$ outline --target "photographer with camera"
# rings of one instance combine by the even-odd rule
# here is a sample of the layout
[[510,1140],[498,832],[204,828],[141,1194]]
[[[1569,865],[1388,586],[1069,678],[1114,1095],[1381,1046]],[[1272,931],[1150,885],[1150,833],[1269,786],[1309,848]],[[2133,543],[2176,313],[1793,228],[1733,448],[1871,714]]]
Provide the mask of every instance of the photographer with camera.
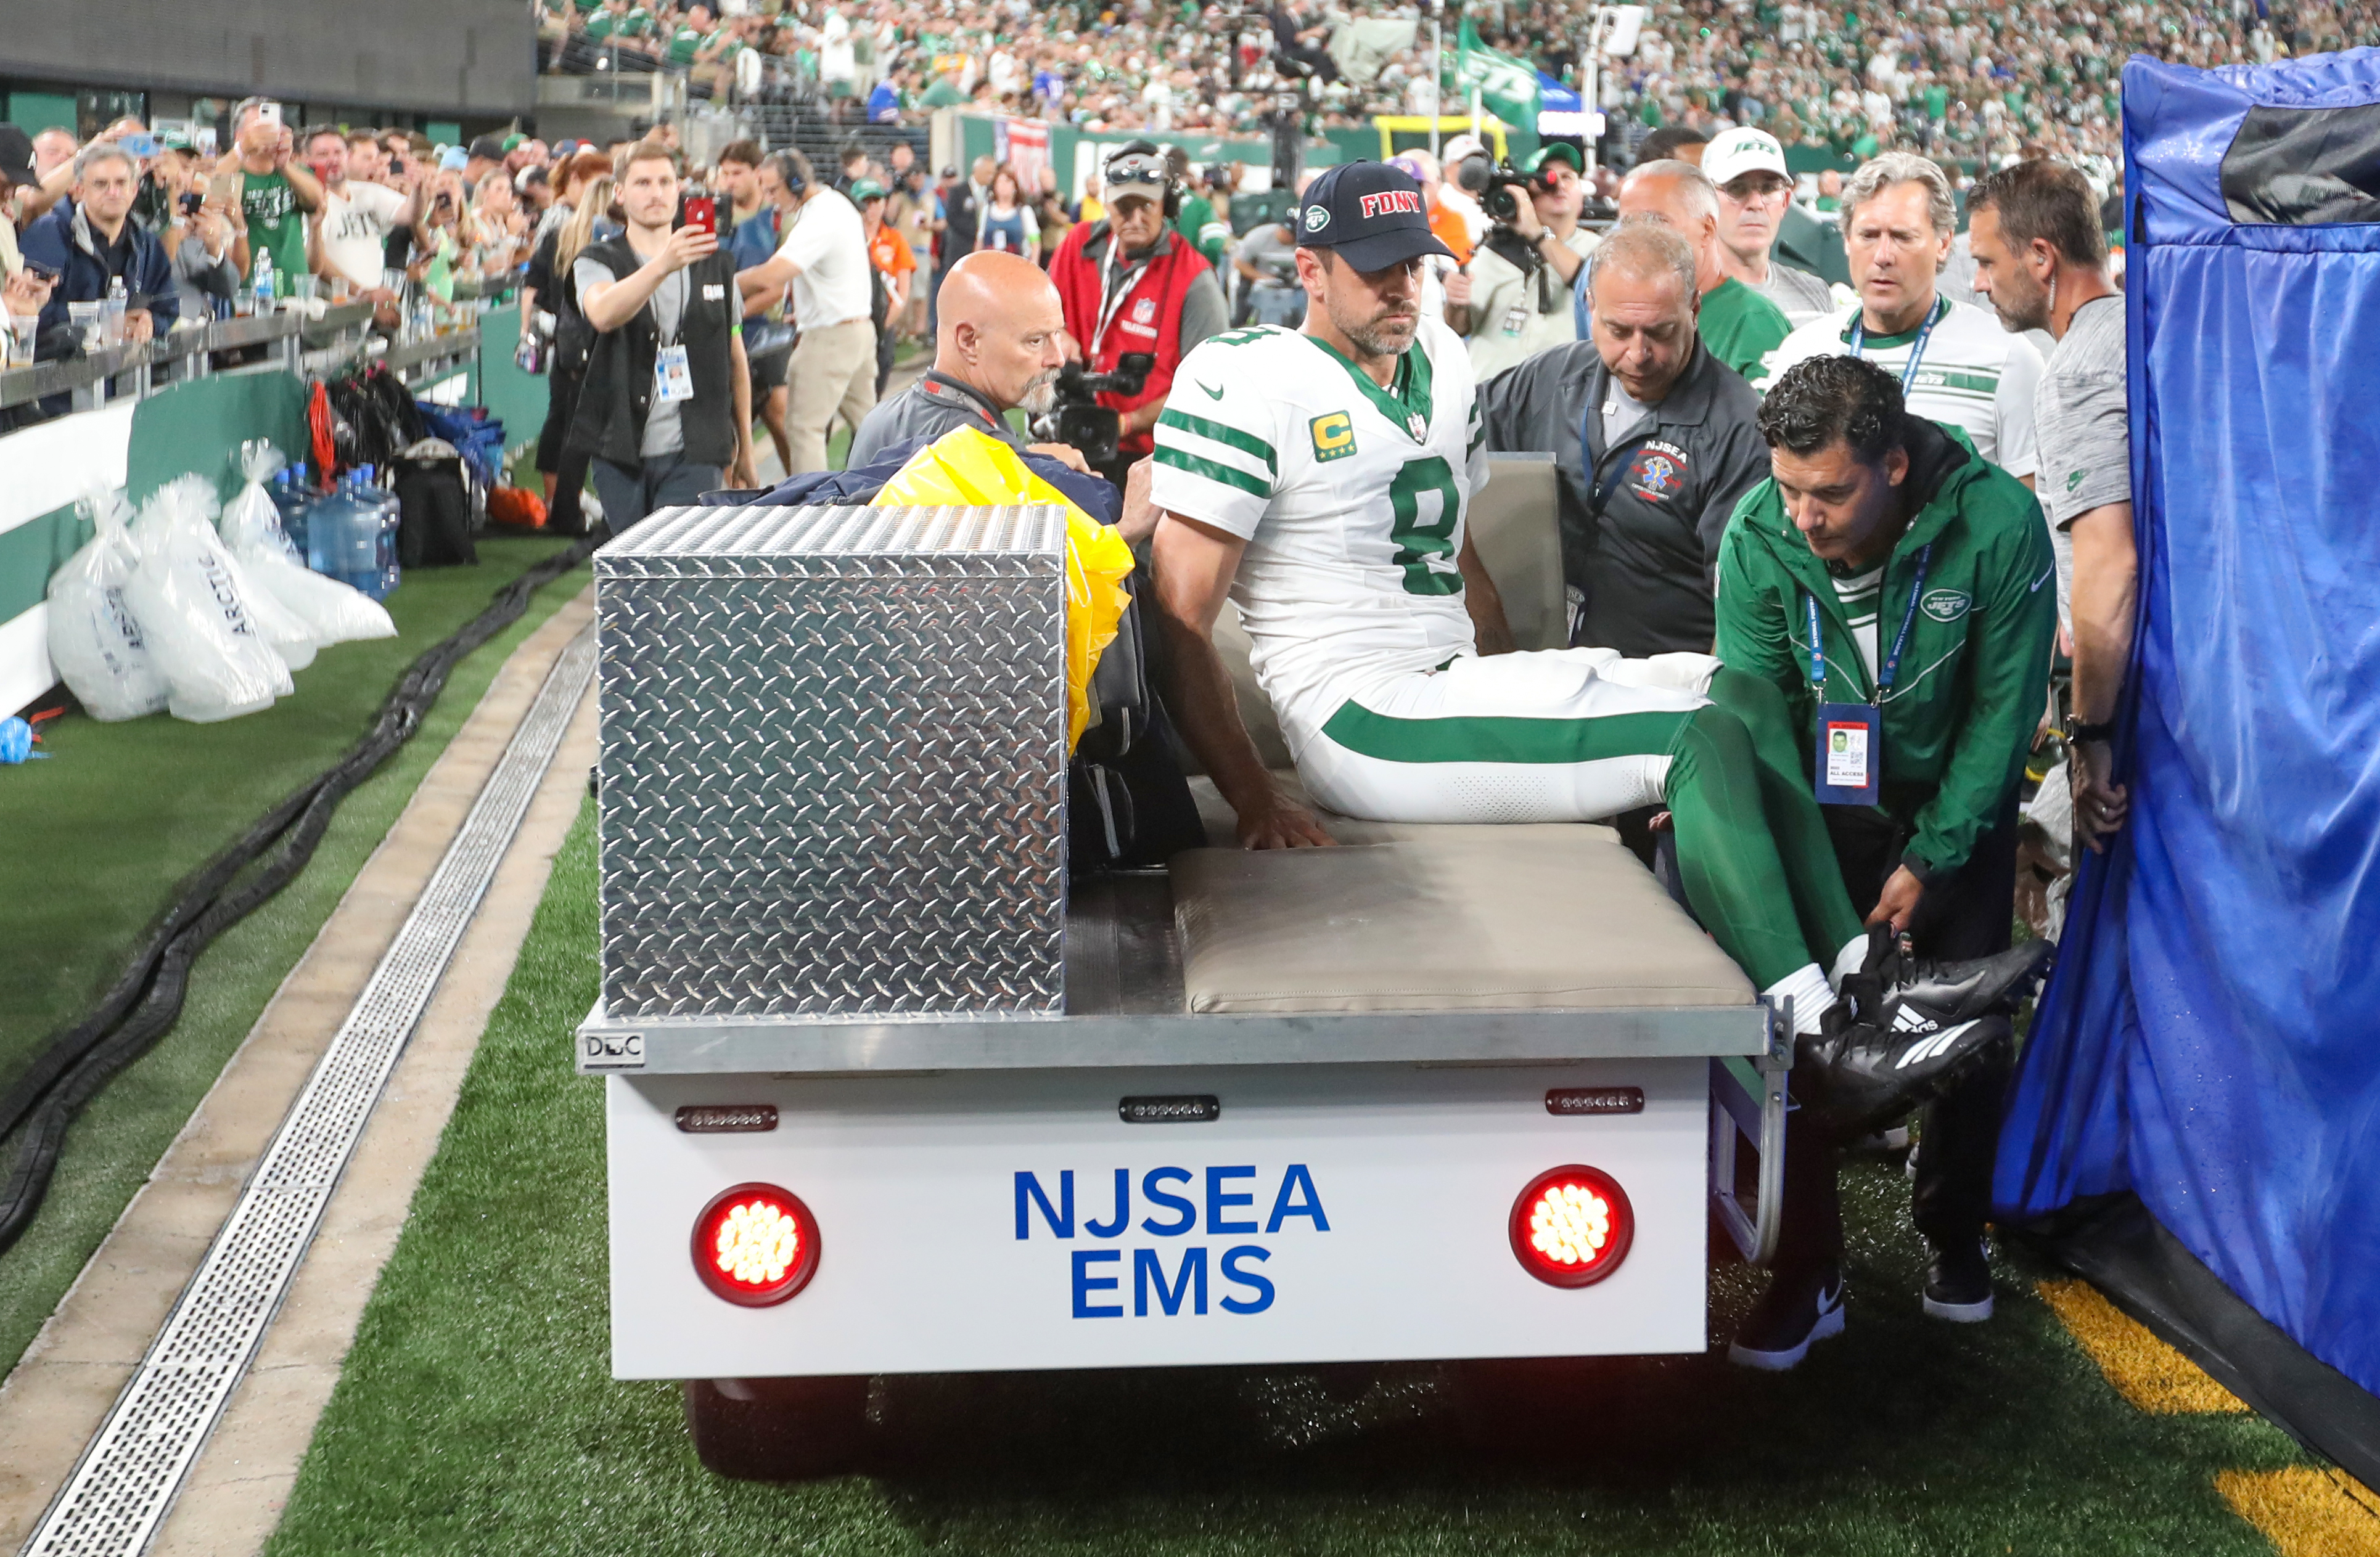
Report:
[[1062,299],[1068,356],[1079,357],[1092,377],[1107,377],[1124,368],[1126,356],[1147,355],[1154,359],[1138,389],[1100,388],[1097,404],[1118,414],[1117,449],[1127,462],[1152,452],[1151,431],[1165,406],[1175,369],[1190,349],[1224,329],[1227,305],[1206,257],[1173,234],[1168,223],[1178,213],[1183,194],[1162,152],[1151,142],[1135,139],[1111,153],[1101,170],[1105,219],[1073,228],[1052,260],[1048,272]]
[[1579,339],[1572,287],[1597,239],[1579,223],[1583,200],[1579,153],[1566,143],[1551,142],[1540,148],[1522,169],[1502,164],[1493,169],[1482,203],[1495,226],[1473,255],[1468,269],[1448,277],[1445,316],[1449,326],[1466,338],[1475,370],[1482,380],[1542,351]]
[[1021,451],[1046,454],[1079,469],[1087,469],[1083,454],[1068,444],[1030,442],[1009,426],[1004,414],[1018,408],[1038,418],[1056,408],[1056,386],[1063,363],[1063,315],[1057,290],[1031,260],[1019,255],[980,249],[958,260],[944,278],[935,362],[915,383],[868,412],[853,439],[845,466],[856,468],[880,459],[883,451],[919,439],[933,440],[961,426],[974,428]]

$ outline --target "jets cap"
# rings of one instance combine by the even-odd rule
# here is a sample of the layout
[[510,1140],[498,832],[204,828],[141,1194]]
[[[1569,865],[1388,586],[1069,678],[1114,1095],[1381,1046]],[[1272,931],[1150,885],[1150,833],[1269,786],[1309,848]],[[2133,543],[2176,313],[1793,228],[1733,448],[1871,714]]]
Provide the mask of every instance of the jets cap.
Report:
[[1300,247],[1335,249],[1347,263],[1361,272],[1380,271],[1426,255],[1455,256],[1430,230],[1426,202],[1420,185],[1403,170],[1378,162],[1362,161],[1325,168],[1306,187],[1297,214],[1296,239]]
[[1745,174],[1767,171],[1791,181],[1782,147],[1776,138],[1757,128],[1744,127],[1725,130],[1706,145],[1701,162],[1702,170],[1714,185],[1722,187]]

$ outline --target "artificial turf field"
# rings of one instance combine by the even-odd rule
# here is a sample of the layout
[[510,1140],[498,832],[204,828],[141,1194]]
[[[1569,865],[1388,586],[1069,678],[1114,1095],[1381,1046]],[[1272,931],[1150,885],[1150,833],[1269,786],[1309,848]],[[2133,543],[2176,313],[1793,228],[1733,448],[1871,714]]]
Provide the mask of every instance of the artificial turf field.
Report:
[[[1924,1320],[1915,1295],[1924,1260],[1896,1165],[1867,1161],[1846,1175],[1852,1249],[1848,1333],[1786,1376],[1752,1375],[1708,1358],[1394,1368],[1359,1395],[1340,1377],[1269,1369],[918,1378],[880,1382],[871,1404],[879,1438],[864,1474],[799,1487],[728,1482],[699,1468],[683,1426],[676,1386],[608,1379],[601,1083],[572,1074],[567,1036],[597,993],[595,854],[590,811],[574,828],[393,1260],[382,1273],[270,1551],[273,1557],[332,1552],[615,1553],[2265,1553],[2266,1539],[2226,1507],[2216,1477],[2303,1464],[2280,1432],[2245,1415],[2145,1415],[2125,1402],[2030,1288],[2038,1272],[2004,1253],[1998,1318],[1970,1328]],[[1731,1265],[1716,1273],[1713,1334],[1723,1337],[1757,1290],[1754,1273]]]
[[[45,759],[0,772],[0,1087],[114,980],[140,933],[173,899],[177,883],[356,741],[409,662],[486,608],[494,592],[567,541],[489,536],[479,540],[480,565],[411,572],[387,601],[399,636],[327,647],[274,707],[222,724],[192,725],[163,716],[104,725],[74,711],[46,726]],[[221,1070],[514,647],[588,581],[584,569],[541,588],[521,619],[460,663],[416,735],[346,800],[307,869],[261,909],[220,937],[195,964],[183,1016],[154,1049],[113,1080],[72,1127],[50,1196],[21,1240],[0,1257],[0,1374],[13,1365]]]

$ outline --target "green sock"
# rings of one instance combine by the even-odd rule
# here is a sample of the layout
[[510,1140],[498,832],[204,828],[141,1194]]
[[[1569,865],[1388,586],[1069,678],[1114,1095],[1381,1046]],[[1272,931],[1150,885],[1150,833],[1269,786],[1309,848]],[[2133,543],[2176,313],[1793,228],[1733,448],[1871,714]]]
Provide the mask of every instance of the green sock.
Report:
[[1728,709],[1713,703],[1683,719],[1672,742],[1664,798],[1672,815],[1681,872],[1689,903],[1716,941],[1764,992],[1814,963],[1824,969],[1835,952],[1815,955],[1803,932],[1788,867],[1766,820],[1760,765],[1744,721]]
[[1864,937],[1865,928],[1842,883],[1840,870],[1811,783],[1812,753],[1793,727],[1781,692],[1767,679],[1723,667],[1713,679],[1707,695],[1741,718],[1752,741],[1759,774],[1762,810],[1781,860],[1806,945],[1822,968],[1830,968],[1846,943]]

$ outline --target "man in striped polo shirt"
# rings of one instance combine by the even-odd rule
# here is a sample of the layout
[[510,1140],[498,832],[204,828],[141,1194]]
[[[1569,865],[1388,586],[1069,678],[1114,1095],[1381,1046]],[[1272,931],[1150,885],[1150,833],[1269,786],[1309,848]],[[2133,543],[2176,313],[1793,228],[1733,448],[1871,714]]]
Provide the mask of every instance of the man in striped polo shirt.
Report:
[[2006,332],[1989,312],[1941,296],[1936,282],[1955,235],[1955,215],[1949,183],[1935,163],[1911,153],[1890,151],[1867,163],[1843,189],[1843,234],[1860,304],[1822,315],[1794,330],[1769,358],[1764,388],[1799,362],[1818,356],[1850,355],[1874,362],[1901,380],[1907,411],[1963,431],[1979,454],[2031,487],[2035,467],[2034,399],[2042,367],[2038,354],[2025,339]]

